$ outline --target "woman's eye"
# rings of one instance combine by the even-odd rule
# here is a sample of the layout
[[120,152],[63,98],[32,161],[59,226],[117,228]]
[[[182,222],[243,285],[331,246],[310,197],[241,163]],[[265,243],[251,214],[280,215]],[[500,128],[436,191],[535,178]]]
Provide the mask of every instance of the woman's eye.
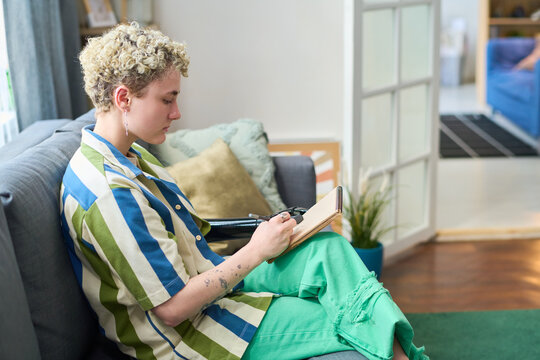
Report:
[[172,102],[171,100],[163,99],[163,102],[168,105],[169,104],[173,103]]

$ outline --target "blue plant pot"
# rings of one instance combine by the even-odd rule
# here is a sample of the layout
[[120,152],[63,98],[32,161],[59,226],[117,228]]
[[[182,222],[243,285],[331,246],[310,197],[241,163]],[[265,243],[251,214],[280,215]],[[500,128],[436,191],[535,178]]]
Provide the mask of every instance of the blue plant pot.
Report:
[[378,247],[366,249],[362,248],[354,248],[369,271],[373,271],[377,274],[377,279],[380,280],[382,270],[383,258],[383,247],[381,243],[378,243]]

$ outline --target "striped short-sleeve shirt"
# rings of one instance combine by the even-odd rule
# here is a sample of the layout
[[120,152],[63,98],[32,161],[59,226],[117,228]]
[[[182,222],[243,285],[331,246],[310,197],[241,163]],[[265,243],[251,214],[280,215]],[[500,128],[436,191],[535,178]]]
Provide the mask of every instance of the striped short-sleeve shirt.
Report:
[[123,352],[139,359],[240,359],[271,302],[272,294],[240,292],[241,284],[233,292],[209,305],[198,314],[175,327],[167,327],[151,310],[169,299],[182,289],[191,277],[213,268],[224,260],[208,248],[204,235],[209,229],[208,223],[198,217],[190,203],[158,161],[144,149],[136,145],[131,148],[128,156],[123,155],[109,142],[92,131],[94,126],[83,128],[81,145],[69,163],[64,176],[60,194],[62,227],[76,276],[107,337],[115,341]]

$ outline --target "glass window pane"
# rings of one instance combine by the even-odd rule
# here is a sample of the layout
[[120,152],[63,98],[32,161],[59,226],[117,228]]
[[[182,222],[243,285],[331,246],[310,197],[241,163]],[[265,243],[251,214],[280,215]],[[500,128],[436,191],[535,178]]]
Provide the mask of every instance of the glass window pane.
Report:
[[406,7],[402,8],[401,35],[401,79],[406,81],[429,76],[431,72],[431,65],[430,46],[429,42],[430,36],[430,9],[429,5],[414,6]]
[[405,89],[400,92],[399,117],[400,126],[399,127],[399,159],[404,160],[425,153],[428,148],[428,140],[430,132],[430,122],[428,122],[428,85],[421,85]]
[[370,89],[384,87],[395,83],[395,56],[394,25],[394,9],[386,9],[384,10],[368,11],[363,13],[362,44],[362,85],[363,89]]
[[392,106],[393,108],[392,94],[385,94],[364,99],[362,103],[361,136],[361,166],[364,168],[375,168],[392,163],[393,158],[393,125]]
[[425,225],[426,219],[426,204],[428,187],[427,184],[427,161],[422,161],[406,167],[399,171],[398,184],[397,183],[398,203],[398,236],[401,237]]

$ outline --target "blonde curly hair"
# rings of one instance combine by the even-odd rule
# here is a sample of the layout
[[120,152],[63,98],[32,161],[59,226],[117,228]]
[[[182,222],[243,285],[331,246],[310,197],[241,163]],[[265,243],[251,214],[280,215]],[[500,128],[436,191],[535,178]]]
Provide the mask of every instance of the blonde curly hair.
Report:
[[84,76],[85,90],[98,111],[109,111],[113,103],[113,92],[118,85],[124,85],[138,97],[144,93],[144,88],[153,81],[162,77],[172,68],[178,70],[186,78],[189,62],[185,49],[185,45],[174,41],[159,31],[141,27],[138,23],[134,23],[118,25],[106,33],[99,37],[89,39],[88,43],[80,53],[79,57]]

